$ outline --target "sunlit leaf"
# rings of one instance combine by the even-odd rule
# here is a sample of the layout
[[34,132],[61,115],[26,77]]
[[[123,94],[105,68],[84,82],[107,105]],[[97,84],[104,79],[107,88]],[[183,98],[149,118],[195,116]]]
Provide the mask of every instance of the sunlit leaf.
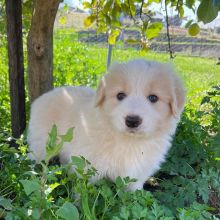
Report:
[[63,16],[59,18],[59,23],[63,25],[65,25],[67,21],[67,17],[65,16]]
[[83,2],[83,8],[86,9],[91,8],[91,3],[89,2]]
[[183,18],[184,14],[184,8],[182,6],[178,7],[178,9],[180,18]]
[[60,186],[60,183],[56,183],[58,182],[51,184],[49,186],[51,190],[53,190],[59,186]]
[[115,181],[115,183],[117,187],[117,188],[121,188],[125,186],[124,180],[120,177],[118,176]]
[[110,45],[114,45],[119,34],[120,34],[120,30],[116,29],[116,30],[111,31],[111,33],[108,38],[108,42]]
[[192,26],[191,24],[188,30],[188,32],[191,36],[195,36],[200,32],[200,28],[198,24],[197,23],[193,23]]
[[161,31],[163,26],[162,23],[158,22],[153,22],[155,23],[150,24],[147,30],[146,31],[146,36],[148,40],[149,38],[149,40],[158,36],[160,31]]
[[96,15],[92,15],[88,16],[88,17],[84,19],[84,26],[86,27],[90,27],[94,22],[96,17],[94,16]]

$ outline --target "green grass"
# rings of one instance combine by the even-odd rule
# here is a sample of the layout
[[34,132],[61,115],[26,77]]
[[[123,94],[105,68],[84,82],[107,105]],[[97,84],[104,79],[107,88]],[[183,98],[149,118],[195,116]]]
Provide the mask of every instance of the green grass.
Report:
[[[169,55],[152,52],[145,54],[133,49],[123,49],[118,46],[113,49],[113,62],[143,57],[147,59],[173,63],[186,86],[187,92],[187,104],[166,162],[162,166],[159,172],[154,176],[158,185],[148,186],[148,191],[129,192],[125,190],[127,184],[133,180],[117,178],[115,184],[103,179],[94,185],[88,182],[88,178],[94,174],[95,170],[91,169],[85,172],[84,168],[88,162],[82,158],[72,157],[72,165],[78,166],[76,173],[69,174],[70,165],[63,166],[44,163],[36,165],[27,158],[26,151],[27,147],[25,137],[18,140],[19,151],[9,147],[10,135],[10,112],[8,80],[6,42],[0,41],[0,82],[0,127],[0,219],[3,215],[7,219],[86,219],[148,219],[152,220],[159,219],[169,220],[173,219],[188,220],[219,219],[220,211],[220,160],[220,136],[219,132],[220,98],[219,90],[211,88],[220,83],[220,66],[215,65],[218,60],[195,57],[182,56],[178,55],[173,61],[169,61]],[[75,34],[66,30],[56,31],[54,42],[54,86],[71,85],[83,85],[96,87],[99,79],[106,71],[106,62],[107,50],[104,45],[90,45],[77,42]],[[53,142],[48,148],[48,159],[51,152],[56,151],[57,143]],[[70,140],[72,135],[69,129],[65,140]],[[57,137],[54,130],[50,133],[53,140]]]

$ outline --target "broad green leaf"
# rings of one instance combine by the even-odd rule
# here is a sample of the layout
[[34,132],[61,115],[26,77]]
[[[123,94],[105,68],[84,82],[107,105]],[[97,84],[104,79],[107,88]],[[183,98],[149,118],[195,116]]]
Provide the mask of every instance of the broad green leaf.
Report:
[[40,185],[38,181],[36,180],[20,180],[20,181],[22,184],[24,188],[24,190],[27,196],[34,192],[34,191],[38,191],[40,189]]
[[212,21],[217,17],[219,9],[219,7],[214,5],[212,0],[202,0],[198,8],[197,13],[197,14],[199,21],[203,21],[206,25],[206,23],[210,23]]
[[57,138],[57,126],[54,124],[52,127],[51,131],[50,131],[46,146],[46,150],[49,151],[51,149],[53,149],[56,144]]
[[149,40],[158,36],[160,31],[161,31],[163,26],[162,23],[158,22],[153,22],[155,23],[150,24],[146,31],[146,36],[148,40],[149,38]]
[[73,165],[75,165],[78,169],[83,170],[85,169],[83,168],[85,168],[87,164],[85,159],[81,157],[73,156],[71,158]]
[[6,198],[0,196],[0,207],[1,205],[4,209],[8,210],[12,210],[13,206],[12,207],[11,200],[10,199],[6,199]]
[[122,188],[126,185],[125,184],[122,178],[118,176],[115,181],[115,183],[117,187],[118,188]]
[[73,128],[69,128],[66,134],[62,135],[60,135],[62,141],[65,142],[71,142],[73,138]]
[[57,126],[55,125],[54,124],[49,134],[48,140],[46,146],[46,154],[45,161],[47,162],[53,157],[57,155],[56,153],[57,151],[57,143],[56,145],[57,139]]
[[46,148],[46,154],[45,161],[47,162],[53,157],[58,155],[62,148],[64,143],[66,142],[70,142],[72,140],[73,136],[73,128],[69,128],[66,133],[67,134],[61,135],[60,134],[61,140],[62,141],[58,144],[56,143],[57,137],[57,127],[54,125],[50,133],[49,132],[49,137]]
[[57,210],[56,215],[57,215],[62,218],[66,220],[78,220],[79,218],[79,214],[77,209],[73,204],[69,202],[66,202]]
[[95,20],[96,16],[95,15],[92,15],[88,16],[88,17],[84,19],[84,26],[86,27],[90,27],[93,23]]
[[110,45],[114,45],[116,41],[116,39],[120,33],[120,30],[116,29],[117,30],[112,30],[111,33],[108,38],[108,42]]
[[200,28],[198,24],[196,23],[192,23],[194,24],[191,24],[188,30],[188,32],[191,36],[195,36],[200,32]]
[[180,5],[178,9],[180,18],[183,18],[184,16],[184,8],[181,6]]

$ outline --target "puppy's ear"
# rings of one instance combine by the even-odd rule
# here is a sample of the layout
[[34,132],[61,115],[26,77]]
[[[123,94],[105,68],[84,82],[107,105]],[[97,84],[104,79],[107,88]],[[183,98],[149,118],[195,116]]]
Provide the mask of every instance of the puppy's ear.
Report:
[[182,83],[180,79],[176,76],[175,75],[174,82],[174,88],[172,100],[170,104],[171,108],[171,111],[174,116],[174,117],[179,118],[183,110],[185,102],[186,97],[186,93]]
[[95,103],[95,107],[99,106],[104,102],[105,96],[105,86],[106,86],[105,82],[105,78],[102,78],[99,84],[96,92]]

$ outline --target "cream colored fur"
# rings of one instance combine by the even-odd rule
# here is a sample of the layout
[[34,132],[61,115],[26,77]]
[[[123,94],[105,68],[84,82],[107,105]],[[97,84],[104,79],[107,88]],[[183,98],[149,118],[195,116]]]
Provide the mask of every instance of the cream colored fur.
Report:
[[[61,163],[68,163],[72,155],[81,155],[88,159],[97,170],[99,175],[95,178],[106,177],[114,181],[117,176],[125,177],[129,176],[137,179],[137,182],[128,187],[133,190],[141,189],[144,183],[159,167],[171,145],[172,136],[175,132],[176,126],[179,120],[185,101],[185,93],[182,84],[170,65],[156,62],[139,59],[125,63],[113,65],[108,74],[101,80],[97,92],[89,88],[83,87],[65,87],[57,88],[39,97],[32,105],[30,122],[28,136],[28,142],[30,145],[30,157],[38,162],[44,159],[45,155],[45,146],[48,134],[53,124],[57,125],[59,134],[64,134],[69,127],[74,127],[74,138],[71,143],[65,144],[59,156]],[[125,117],[128,115],[139,115],[142,119],[142,124],[137,128],[132,130],[125,125]],[[159,97],[159,101],[155,103],[151,103],[147,98],[150,94],[154,94]],[[128,96],[120,102],[116,97],[118,92],[123,92]]]

